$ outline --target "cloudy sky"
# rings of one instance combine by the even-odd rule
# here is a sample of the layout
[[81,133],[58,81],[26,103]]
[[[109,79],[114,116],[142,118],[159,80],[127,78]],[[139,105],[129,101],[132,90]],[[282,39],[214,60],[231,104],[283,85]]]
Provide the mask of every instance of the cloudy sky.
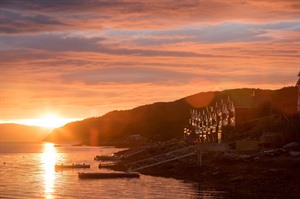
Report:
[[45,0],[1,0],[0,4],[1,14],[0,46],[1,54],[1,121],[39,117],[43,113],[54,113],[66,118],[83,118],[101,115],[113,109],[128,109],[140,105],[161,101],[172,101],[188,95],[204,91],[246,87],[275,89],[295,84],[300,67],[300,0],[294,0],[158,0]]

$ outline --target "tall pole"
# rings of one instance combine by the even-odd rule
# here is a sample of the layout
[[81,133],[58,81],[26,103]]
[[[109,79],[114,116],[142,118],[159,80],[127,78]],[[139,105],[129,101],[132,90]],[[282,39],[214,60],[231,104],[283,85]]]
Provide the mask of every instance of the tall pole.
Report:
[[300,115],[300,70],[298,76],[299,77],[298,81],[296,85],[298,88],[298,95],[297,110]]
[[202,166],[202,158],[203,152],[200,146],[200,143],[198,143],[197,150],[197,155],[198,159],[197,164],[198,166]]

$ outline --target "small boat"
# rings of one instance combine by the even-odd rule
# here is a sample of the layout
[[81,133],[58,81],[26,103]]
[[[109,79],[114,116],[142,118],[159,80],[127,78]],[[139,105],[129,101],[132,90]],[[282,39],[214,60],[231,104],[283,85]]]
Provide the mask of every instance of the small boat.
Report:
[[79,168],[90,168],[90,165],[86,164],[73,164],[67,165],[61,164],[59,165],[58,163],[56,166],[55,164],[55,169],[66,169],[70,168],[74,169]]
[[121,161],[121,157],[112,155],[110,156],[98,156],[98,155],[94,157],[94,160],[99,161]]
[[140,176],[140,174],[135,172],[131,172],[117,173],[85,173],[81,172],[83,173],[78,173],[78,177],[82,179],[102,179],[119,178],[139,178]]
[[61,147],[61,145],[59,144],[55,144],[54,147]]
[[108,162],[106,163],[99,163],[98,168],[109,167],[115,166],[119,164],[116,162]]

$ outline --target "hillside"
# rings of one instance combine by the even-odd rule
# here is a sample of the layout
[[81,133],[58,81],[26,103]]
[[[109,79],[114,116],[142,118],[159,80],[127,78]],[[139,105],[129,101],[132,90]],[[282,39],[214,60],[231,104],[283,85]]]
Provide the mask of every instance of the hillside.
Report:
[[0,142],[33,142],[42,141],[44,137],[48,135],[50,133],[49,130],[41,127],[31,126],[16,124],[8,123],[10,124],[0,124]]
[[[292,114],[296,112],[297,95],[297,91],[296,87],[288,87],[277,90],[245,89],[236,89],[221,91],[200,93],[171,102],[162,102],[141,106],[130,110],[114,111],[108,113],[100,117],[90,118],[80,121],[73,122],[54,130],[45,140],[54,142],[61,141],[80,141],[89,145],[97,145],[109,140],[123,140],[130,135],[135,134],[139,134],[151,140],[166,140],[183,136],[183,128],[187,125],[191,108],[203,108],[229,96],[237,104],[244,106],[249,103],[251,97],[254,92],[258,99],[267,99],[271,99],[272,112],[283,112],[286,114]],[[259,103],[259,108],[267,114],[271,111],[266,108],[266,103],[262,100]]]

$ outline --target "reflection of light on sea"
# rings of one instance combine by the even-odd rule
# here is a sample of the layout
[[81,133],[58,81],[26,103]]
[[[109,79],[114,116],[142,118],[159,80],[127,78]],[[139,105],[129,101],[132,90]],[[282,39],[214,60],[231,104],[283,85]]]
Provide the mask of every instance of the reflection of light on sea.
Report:
[[42,155],[42,159],[44,170],[44,190],[45,198],[53,198],[52,193],[53,195],[54,189],[55,171],[55,169],[54,169],[57,156],[56,150],[53,144],[49,143],[45,143],[44,146],[44,150]]

